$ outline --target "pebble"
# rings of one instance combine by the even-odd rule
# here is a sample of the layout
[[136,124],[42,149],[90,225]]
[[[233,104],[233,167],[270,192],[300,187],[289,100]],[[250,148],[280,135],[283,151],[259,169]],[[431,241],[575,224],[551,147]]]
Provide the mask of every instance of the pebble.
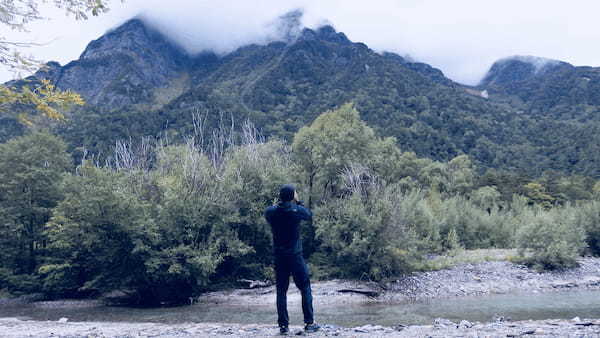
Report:
[[459,324],[459,327],[462,328],[472,328],[473,326],[474,325],[470,322],[466,320],[462,320]]

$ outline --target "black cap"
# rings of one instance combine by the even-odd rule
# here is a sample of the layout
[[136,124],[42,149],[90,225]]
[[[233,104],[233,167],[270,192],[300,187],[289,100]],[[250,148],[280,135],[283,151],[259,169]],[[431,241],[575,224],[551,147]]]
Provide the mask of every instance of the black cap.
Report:
[[294,198],[295,191],[295,187],[293,185],[289,184],[285,184],[284,186],[283,184],[280,190],[279,197],[282,202],[292,201]]

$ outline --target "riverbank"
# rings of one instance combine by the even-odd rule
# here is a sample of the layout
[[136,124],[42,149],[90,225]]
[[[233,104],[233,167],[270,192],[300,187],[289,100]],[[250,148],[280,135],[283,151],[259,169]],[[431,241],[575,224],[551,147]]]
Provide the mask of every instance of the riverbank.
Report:
[[[438,337],[471,336],[512,336],[535,334],[544,336],[600,336],[600,319],[582,320],[569,320],[575,316],[600,318],[596,301],[600,287],[600,258],[581,258],[579,267],[565,271],[541,273],[504,261],[491,261],[458,265],[449,269],[416,273],[383,285],[366,282],[331,280],[314,282],[313,287],[314,301],[320,323],[327,324],[319,335],[352,336],[368,335],[397,337],[428,336]],[[168,337],[191,336],[271,336],[277,334],[277,328],[272,324],[275,320],[275,286],[210,292],[199,297],[193,306],[170,308],[140,309],[107,307],[97,300],[35,301],[20,305],[13,301],[0,306],[0,337],[51,337],[62,336],[75,337],[86,336],[113,337],[161,336]],[[300,318],[300,295],[292,284],[287,301],[294,319]],[[538,311],[536,315],[511,310],[534,301],[538,303],[523,308]],[[455,323],[443,319],[433,320],[439,316],[452,319]],[[535,321],[516,321],[529,318],[540,319]],[[299,332],[301,327],[293,326],[294,331]],[[540,320],[546,318],[563,318],[552,320]]]
[[[600,258],[592,257],[579,258],[580,267],[562,271],[540,272],[506,261],[491,261],[476,263],[461,264],[448,269],[424,272],[417,272],[383,285],[369,282],[333,280],[313,283],[313,297],[316,305],[339,305],[365,302],[378,303],[392,302],[397,303],[468,296],[478,296],[527,292],[534,293],[573,290],[593,290],[600,289]],[[213,292],[202,295],[198,300],[202,304],[257,305],[270,305],[275,303],[275,286],[253,289],[239,289]],[[289,304],[300,304],[300,293],[293,286],[289,288],[288,299]],[[341,290],[353,290],[366,293],[338,292]],[[364,293],[377,294],[376,298],[367,296]]]
[[494,294],[502,294],[518,292],[529,292],[533,293],[572,290],[591,290],[600,289],[600,258],[594,257],[579,258],[579,267],[562,271],[540,272],[506,261],[494,261],[470,264],[461,264],[448,269],[436,271],[416,273],[386,284],[386,291],[380,300],[398,301],[432,299],[468,296],[478,296]]
[[[143,323],[87,322],[52,322],[30,321],[8,318],[0,319],[0,336],[16,338],[27,337],[212,337],[265,337],[278,335],[278,328],[274,325],[247,325],[208,323],[173,324]],[[324,325],[320,332],[308,336],[367,337],[371,336],[402,337],[519,337],[531,335],[538,337],[584,337],[600,336],[600,320],[581,320],[576,318],[571,320],[520,321],[516,322],[500,321],[489,323],[471,323],[467,322],[455,323],[440,318],[430,325],[401,326],[389,327],[367,325],[358,327],[346,328],[329,325]],[[299,326],[291,326],[291,335],[304,335]]]

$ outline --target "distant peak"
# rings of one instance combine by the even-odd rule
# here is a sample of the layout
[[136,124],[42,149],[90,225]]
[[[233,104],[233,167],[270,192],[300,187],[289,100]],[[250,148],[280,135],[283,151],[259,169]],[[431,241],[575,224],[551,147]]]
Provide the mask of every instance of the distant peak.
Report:
[[320,40],[337,43],[351,43],[351,41],[347,38],[345,34],[341,32],[337,32],[333,26],[327,24],[319,27],[314,30],[313,29],[305,28],[302,32],[300,38],[302,40]]
[[570,64],[557,60],[542,57],[521,55],[516,55],[500,59],[495,62],[480,83],[479,86],[485,86],[493,84],[502,85],[526,80],[537,77],[557,69],[557,67],[572,67]]
[[106,34],[119,34],[125,32],[133,31],[138,30],[144,30],[148,29],[148,26],[142,17],[135,17],[126,21],[120,25],[113,28],[109,30]]
[[116,53],[135,54],[139,53],[147,48],[152,48],[155,50],[160,50],[169,49],[175,51],[179,54],[184,55],[185,53],[182,48],[148,23],[143,17],[135,17],[110,30],[99,38],[89,43],[79,59],[93,59],[113,55]]
[[535,56],[525,55],[515,55],[508,57],[504,58],[497,61],[496,64],[500,64],[509,62],[514,61],[518,62],[527,63],[534,67],[536,72],[547,66],[557,65],[564,62],[558,60]]

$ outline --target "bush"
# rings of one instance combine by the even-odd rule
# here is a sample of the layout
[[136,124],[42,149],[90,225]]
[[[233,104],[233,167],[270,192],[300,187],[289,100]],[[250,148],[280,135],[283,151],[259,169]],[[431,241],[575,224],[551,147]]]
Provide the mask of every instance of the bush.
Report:
[[[434,210],[441,234],[445,238],[449,235],[451,231],[455,231],[458,240],[461,246],[467,249],[494,248],[505,248],[509,247],[513,244],[512,237],[512,230],[514,226],[510,218],[510,213],[496,208],[482,208],[476,205],[471,201],[460,195],[451,197],[439,202],[439,206]],[[451,246],[444,242],[443,249],[451,249]]]
[[586,238],[588,252],[593,255],[600,255],[600,201],[593,201],[586,203],[577,206],[577,211],[575,215],[576,219],[575,222],[579,228],[580,227],[586,230],[587,237]]
[[362,182],[347,182],[348,193],[344,197],[330,201],[316,210],[316,237],[321,240],[321,263],[327,265],[331,277],[381,279],[411,271],[420,259],[419,242],[411,219],[406,218],[405,209],[400,205],[408,197],[400,193],[396,186],[384,187],[372,181],[372,177]]
[[13,295],[28,294],[39,292],[41,283],[38,276],[29,274],[14,274],[8,269],[0,268],[0,290],[4,290],[8,292]]
[[545,212],[540,209],[532,210],[522,218],[524,223],[518,234],[518,244],[522,258],[524,263],[539,270],[552,270],[568,268],[577,266],[577,259],[586,247],[585,240],[585,230],[576,223],[576,210],[571,207],[560,208]]

